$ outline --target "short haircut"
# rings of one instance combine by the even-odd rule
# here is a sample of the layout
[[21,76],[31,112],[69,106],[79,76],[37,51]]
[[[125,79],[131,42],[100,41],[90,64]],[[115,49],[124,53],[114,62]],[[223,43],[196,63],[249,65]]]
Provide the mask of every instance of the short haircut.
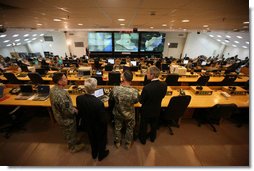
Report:
[[65,73],[60,72],[56,72],[55,74],[54,72],[52,79],[55,84],[58,84],[58,81],[61,80],[64,74]]
[[84,89],[87,94],[93,94],[97,87],[97,80],[94,78],[89,78],[85,80],[84,83]]
[[123,75],[124,79],[129,82],[132,81],[133,77],[133,75],[131,71],[127,70],[123,73]]
[[156,66],[152,66],[148,68],[148,70],[152,76],[153,74],[155,78],[158,78],[160,74],[160,72],[159,68],[156,67]]

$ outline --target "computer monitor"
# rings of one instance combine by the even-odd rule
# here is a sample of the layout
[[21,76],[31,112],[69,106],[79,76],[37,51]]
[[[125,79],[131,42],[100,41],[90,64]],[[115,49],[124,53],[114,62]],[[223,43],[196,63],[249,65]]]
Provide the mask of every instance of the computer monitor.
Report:
[[183,64],[186,64],[184,65],[188,64],[188,60],[183,60]]
[[164,71],[168,71],[169,69],[169,65],[164,63],[162,63],[161,66],[161,70]]
[[206,66],[206,61],[202,61],[201,66]]
[[137,61],[131,61],[132,66],[137,66]]
[[114,64],[114,59],[108,59],[108,63],[110,64]]
[[32,85],[20,85],[20,92],[23,93],[32,93],[33,92]]

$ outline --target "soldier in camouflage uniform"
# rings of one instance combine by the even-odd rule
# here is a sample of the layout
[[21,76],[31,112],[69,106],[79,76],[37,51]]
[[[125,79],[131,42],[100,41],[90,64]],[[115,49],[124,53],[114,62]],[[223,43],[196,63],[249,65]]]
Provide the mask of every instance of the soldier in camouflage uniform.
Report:
[[128,71],[125,71],[122,75],[122,79],[123,81],[120,86],[114,87],[110,95],[110,98],[113,99],[115,106],[114,104],[113,112],[115,124],[114,133],[114,141],[117,148],[119,148],[121,141],[121,130],[123,126],[124,122],[126,126],[125,141],[125,145],[126,149],[129,149],[132,141],[133,139],[133,132],[135,124],[135,111],[134,104],[138,102],[138,90],[135,89],[130,87],[130,86],[133,76],[132,72]]
[[67,91],[63,89],[65,85],[66,86],[68,81],[67,80],[66,76],[62,73],[55,73],[53,76],[53,81],[56,85],[51,89],[50,94],[50,100],[53,112],[54,117],[57,122],[60,126],[63,132],[64,137],[67,141],[70,152],[77,152],[83,149],[86,146],[83,144],[78,144],[77,141],[76,121],[76,117],[75,114],[77,113],[77,109],[73,107],[72,101]]

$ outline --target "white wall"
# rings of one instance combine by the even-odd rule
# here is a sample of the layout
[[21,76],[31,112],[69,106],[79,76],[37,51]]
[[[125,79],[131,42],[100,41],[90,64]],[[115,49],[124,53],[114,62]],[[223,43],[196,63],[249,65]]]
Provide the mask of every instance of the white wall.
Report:
[[[75,32],[67,32],[66,34],[66,38],[67,42],[71,43],[70,44],[68,48],[69,48],[72,54],[73,55],[77,55],[75,56],[80,57],[86,54],[85,50],[88,45],[88,32],[82,31],[77,31]],[[82,42],[84,43],[84,47],[75,47],[74,41],[75,42]]]
[[191,33],[188,33],[188,34],[185,45],[184,44],[183,57],[187,54],[187,56],[191,58],[195,58],[200,55],[204,55],[208,57],[213,56],[217,56],[218,54],[221,56],[224,50],[225,47],[226,46],[212,39],[207,35],[202,33],[200,34],[198,34],[195,32]]
[[[183,50],[186,39],[186,35],[187,35],[186,33],[172,32],[168,32],[167,31],[166,36],[164,47],[163,55],[165,58],[165,56],[169,57],[171,56],[175,58],[180,58],[180,56]],[[178,44],[177,48],[168,48],[168,43],[178,43]]]
[[14,46],[16,47],[12,47],[0,48],[0,55],[4,56],[2,57],[7,57],[7,56],[11,57],[10,52],[18,52],[16,53],[23,52],[28,52],[28,50],[26,46]]
[[[64,32],[61,32],[53,31],[48,33],[44,35],[47,36],[51,36],[53,37],[53,41],[44,41],[44,39],[42,38],[28,44],[29,51],[34,52],[32,53],[39,52],[40,52],[43,57],[44,55],[44,51],[54,52],[53,53],[53,55],[58,55],[64,57],[66,52],[69,56],[69,51],[67,47],[66,40]],[[42,39],[42,43],[41,41]]]
[[223,53],[225,58],[231,57],[237,55],[238,55],[238,58],[241,59],[245,59],[245,57],[250,57],[249,50],[250,49],[238,48],[232,47],[226,46],[226,47]]

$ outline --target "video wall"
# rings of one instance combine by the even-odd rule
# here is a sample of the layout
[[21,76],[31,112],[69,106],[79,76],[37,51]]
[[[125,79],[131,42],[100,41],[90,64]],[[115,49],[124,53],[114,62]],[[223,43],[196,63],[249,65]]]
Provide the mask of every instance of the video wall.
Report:
[[165,33],[155,32],[145,32],[133,33],[113,32],[89,32],[88,35],[88,47],[90,52],[163,52],[165,39]]

